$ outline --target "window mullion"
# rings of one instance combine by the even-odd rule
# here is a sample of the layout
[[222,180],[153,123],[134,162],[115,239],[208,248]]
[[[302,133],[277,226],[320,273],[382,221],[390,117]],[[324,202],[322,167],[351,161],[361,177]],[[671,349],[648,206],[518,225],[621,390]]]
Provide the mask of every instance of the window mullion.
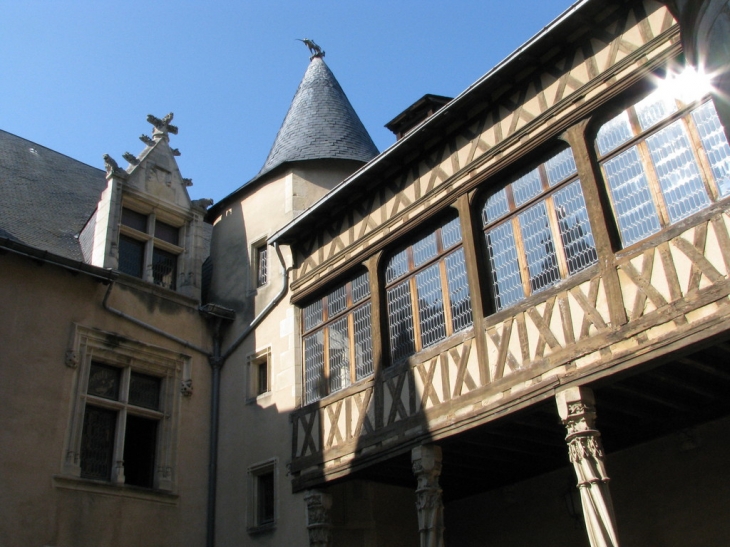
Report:
[[682,118],[690,140],[691,146],[694,151],[694,156],[698,162],[698,167],[700,171],[700,177],[708,194],[713,202],[722,198],[716,185],[711,183],[714,179],[714,175],[710,163],[703,145],[698,131],[694,123],[691,122],[691,111]]
[[329,353],[330,325],[322,326],[323,338],[323,383],[325,387],[325,393],[320,393],[318,397],[326,396],[330,391],[330,368],[329,364],[330,358]]
[[560,273],[561,279],[567,279],[569,272],[561,235],[553,200],[553,195],[551,195],[545,199],[548,215],[548,219],[553,239],[553,243]]
[[530,277],[526,256],[526,252],[522,236],[522,232],[519,221],[519,215],[516,215],[507,221],[512,223],[513,230],[513,234],[517,251],[517,256],[519,267],[521,274],[521,279],[523,290],[523,295],[528,296],[531,294]]
[[636,144],[647,179],[649,183],[649,189],[656,205],[662,228],[670,224],[670,219],[665,199],[661,190],[661,185],[648,149],[645,139]]
[[412,275],[408,280],[413,316],[414,340],[414,348],[416,353],[422,349],[420,316],[420,311],[418,301],[418,297],[416,279],[415,275]]
[[442,295],[442,301],[444,310],[444,322],[445,324],[446,336],[453,334],[453,322],[451,306],[451,300],[448,286],[446,265],[443,255],[439,261],[439,271]]
[[348,345],[348,357],[349,361],[348,365],[350,376],[350,384],[357,382],[356,371],[355,352],[356,354],[355,338],[354,312],[350,310],[347,315]]

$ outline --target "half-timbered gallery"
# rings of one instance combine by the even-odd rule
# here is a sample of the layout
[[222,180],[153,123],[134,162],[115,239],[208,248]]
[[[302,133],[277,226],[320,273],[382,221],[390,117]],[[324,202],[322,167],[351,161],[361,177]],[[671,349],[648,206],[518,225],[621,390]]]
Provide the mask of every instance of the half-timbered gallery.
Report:
[[[156,129],[139,156],[125,155],[126,170],[108,158],[106,177],[88,171],[88,208],[78,211],[79,250],[72,257],[24,236],[19,217],[0,225],[7,296],[24,320],[0,328],[2,343],[16,357],[58,369],[53,424],[43,412],[31,415],[58,444],[41,462],[23,442],[6,463],[38,478],[37,490],[12,493],[45,517],[23,542],[49,546],[126,545],[124,533],[143,514],[158,545],[465,546],[722,546],[730,533],[730,472],[725,464],[730,443],[730,146],[730,7],[726,0],[581,0],[456,98],[426,94],[387,124],[395,143],[379,153],[317,45],[307,39],[311,59],[262,170],[218,203],[190,202],[168,143],[172,117],[150,119]],[[44,327],[53,349],[38,355],[18,342],[18,324],[34,324],[29,302],[9,292],[18,278],[47,292],[63,269],[77,273],[57,305],[67,311],[82,297],[86,312],[60,314],[63,329]],[[32,381],[23,370],[13,372],[12,391]],[[0,144],[23,148],[11,135]],[[89,514],[102,524],[80,525]],[[12,428],[18,438],[30,422]]]

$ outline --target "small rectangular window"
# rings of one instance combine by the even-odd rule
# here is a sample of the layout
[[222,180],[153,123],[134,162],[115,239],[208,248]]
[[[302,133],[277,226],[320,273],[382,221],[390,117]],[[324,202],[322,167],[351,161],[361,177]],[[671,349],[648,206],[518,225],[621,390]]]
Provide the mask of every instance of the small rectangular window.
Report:
[[259,287],[266,285],[268,281],[268,256],[267,245],[265,244],[256,248],[256,286]]
[[272,460],[256,465],[249,468],[248,517],[248,532],[253,534],[270,530],[276,525],[277,511],[277,491],[276,460]]
[[122,218],[121,220],[122,224],[138,231],[146,233],[147,231],[147,225],[148,219],[147,215],[138,212],[125,207],[122,210]]
[[145,242],[137,240],[125,235],[120,235],[119,240],[119,253],[118,268],[120,272],[139,278],[143,277]]
[[270,372],[270,348],[248,357],[248,396],[249,402],[254,401],[258,396],[263,395],[271,391],[270,380],[271,373]]

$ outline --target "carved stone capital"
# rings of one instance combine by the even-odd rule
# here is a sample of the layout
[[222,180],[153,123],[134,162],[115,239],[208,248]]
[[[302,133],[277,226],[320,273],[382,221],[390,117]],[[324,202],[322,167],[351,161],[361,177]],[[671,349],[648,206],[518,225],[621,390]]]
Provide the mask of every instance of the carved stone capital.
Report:
[[332,505],[332,499],[330,495],[320,491],[314,490],[310,490],[305,493],[304,498],[307,510],[307,527],[309,535],[309,543],[310,547],[328,547],[331,543],[331,525],[329,515],[329,511]]
[[418,514],[421,547],[443,547],[443,535],[444,531],[442,493],[438,480],[442,469],[442,452],[440,447],[435,445],[421,445],[412,450],[411,456],[413,472],[417,479],[416,500],[416,507]]

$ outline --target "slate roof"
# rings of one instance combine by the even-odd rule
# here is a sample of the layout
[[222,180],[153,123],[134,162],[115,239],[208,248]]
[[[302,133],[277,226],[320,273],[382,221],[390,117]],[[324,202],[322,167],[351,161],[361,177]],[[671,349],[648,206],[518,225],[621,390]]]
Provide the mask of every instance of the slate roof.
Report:
[[25,139],[0,130],[0,236],[74,260],[83,261],[80,245],[76,237],[95,209],[106,184],[105,172]]
[[367,162],[378,154],[378,150],[346,96],[337,80],[322,58],[316,56],[311,62],[292,101],[291,105],[267,158],[257,178],[286,162],[319,159],[346,159]]

